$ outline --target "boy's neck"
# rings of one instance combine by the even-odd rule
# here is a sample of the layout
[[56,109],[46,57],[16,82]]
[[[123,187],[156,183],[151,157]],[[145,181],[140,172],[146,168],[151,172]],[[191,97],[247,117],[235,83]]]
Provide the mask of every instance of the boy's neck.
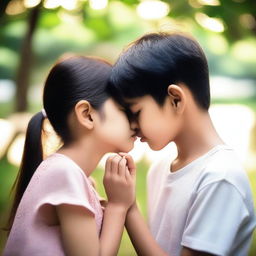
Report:
[[186,123],[178,138],[176,138],[174,142],[176,143],[178,153],[177,158],[173,161],[172,166],[172,171],[176,171],[203,155],[216,146],[224,143],[216,131],[214,127],[211,119],[207,111],[197,111],[199,112],[187,113]]

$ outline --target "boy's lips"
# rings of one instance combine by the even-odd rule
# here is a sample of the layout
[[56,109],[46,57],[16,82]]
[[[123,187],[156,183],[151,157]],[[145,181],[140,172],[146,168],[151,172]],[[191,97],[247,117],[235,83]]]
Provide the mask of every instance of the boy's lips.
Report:
[[146,140],[146,138],[145,137],[141,137],[140,140],[141,142],[145,142]]
[[139,137],[141,142],[145,142],[146,141],[146,137],[144,137],[140,132],[136,134],[137,136],[138,137]]

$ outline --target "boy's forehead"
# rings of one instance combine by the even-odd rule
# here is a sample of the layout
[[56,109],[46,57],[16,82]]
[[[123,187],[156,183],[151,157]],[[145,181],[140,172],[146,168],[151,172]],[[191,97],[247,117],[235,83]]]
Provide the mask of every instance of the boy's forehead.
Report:
[[131,107],[137,104],[138,104],[139,100],[138,98],[135,98],[131,99],[125,99],[125,103],[126,103],[128,107]]

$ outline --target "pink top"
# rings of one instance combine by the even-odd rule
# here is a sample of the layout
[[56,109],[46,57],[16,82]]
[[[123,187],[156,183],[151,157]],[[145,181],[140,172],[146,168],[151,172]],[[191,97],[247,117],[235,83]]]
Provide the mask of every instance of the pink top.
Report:
[[62,204],[66,204],[82,206],[91,212],[95,217],[98,233],[100,233],[103,216],[103,212],[100,203],[98,194],[94,189],[90,181],[78,165],[69,158],[59,153],[55,153],[42,162],[33,176],[23,196],[16,213],[15,219],[5,248],[3,256],[26,256],[30,255],[37,256],[57,256],[64,255],[64,250],[62,245],[59,225],[50,225],[49,223],[55,215],[54,206]]

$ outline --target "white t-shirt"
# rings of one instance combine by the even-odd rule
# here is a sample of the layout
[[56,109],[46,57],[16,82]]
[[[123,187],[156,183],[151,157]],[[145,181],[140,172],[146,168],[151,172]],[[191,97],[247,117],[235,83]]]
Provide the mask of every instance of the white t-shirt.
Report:
[[252,233],[256,225],[256,219],[253,204],[253,199],[248,179],[245,172],[238,161],[234,151],[225,145],[220,145],[215,147],[207,153],[176,172],[170,172],[171,161],[169,157],[152,166],[148,175],[148,201],[149,223],[152,234],[160,246],[171,256],[179,256],[183,246],[196,250],[211,253],[215,255],[244,256],[248,254]]

